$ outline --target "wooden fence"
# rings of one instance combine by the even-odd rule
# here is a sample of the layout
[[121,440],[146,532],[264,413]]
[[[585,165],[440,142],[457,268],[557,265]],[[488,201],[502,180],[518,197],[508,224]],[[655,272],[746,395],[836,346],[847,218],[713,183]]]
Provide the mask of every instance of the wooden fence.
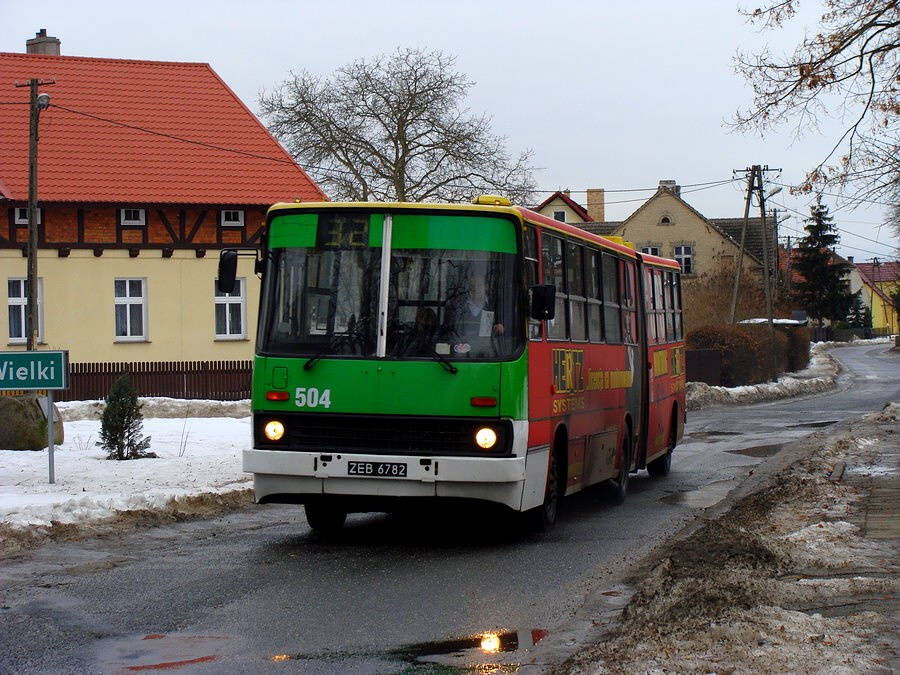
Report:
[[154,396],[184,399],[241,400],[250,398],[252,361],[242,361],[151,362],[93,363],[72,363],[69,367],[69,389],[54,393],[54,399],[59,401],[80,400],[93,400],[105,398],[116,379],[127,372],[140,396]]

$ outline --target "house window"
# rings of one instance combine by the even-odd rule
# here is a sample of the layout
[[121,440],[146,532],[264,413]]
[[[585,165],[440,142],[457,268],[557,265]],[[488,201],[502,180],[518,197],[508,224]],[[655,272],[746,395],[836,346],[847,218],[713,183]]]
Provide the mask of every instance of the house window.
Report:
[[217,340],[240,339],[246,338],[246,312],[245,283],[243,278],[237,278],[233,293],[224,293],[219,290],[217,283],[215,289],[215,331]]
[[660,225],[670,225],[673,223],[668,215],[662,217],[660,220]]
[[559,211],[553,211],[553,217],[555,221],[562,222],[566,222],[566,213],[563,209]]
[[641,248],[641,253],[657,256],[661,255],[660,254],[660,247],[656,246],[645,246]]
[[[29,225],[28,211],[29,211],[28,207],[15,207],[14,224],[17,225]],[[42,208],[37,208],[37,224],[42,224]]]
[[125,208],[120,210],[121,218],[121,224],[124,226],[146,226],[146,209]]
[[683,274],[692,274],[692,263],[693,253],[692,246],[688,245],[680,245],[674,247],[674,258],[680,263]]
[[[8,325],[9,331],[8,340],[9,344],[25,344],[27,340],[27,280],[23,278],[8,278]],[[37,287],[37,316],[38,342],[43,342],[43,313],[42,280],[39,277]]]
[[115,301],[115,321],[116,341],[122,342],[131,341],[147,341],[147,284],[146,279],[132,278],[114,279]]
[[244,210],[224,210],[220,212],[220,225],[224,227],[243,227],[244,223]]

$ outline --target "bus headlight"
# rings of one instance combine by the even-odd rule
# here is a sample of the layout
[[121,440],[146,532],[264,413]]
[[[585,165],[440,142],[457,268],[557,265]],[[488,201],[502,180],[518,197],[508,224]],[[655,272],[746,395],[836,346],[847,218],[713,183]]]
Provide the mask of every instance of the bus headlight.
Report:
[[284,424],[278,420],[271,420],[264,425],[264,434],[267,439],[271,441],[280,441],[284,435],[285,431]]
[[497,434],[492,428],[485,427],[478,430],[475,435],[476,442],[479,447],[486,450],[493,448],[497,441]]

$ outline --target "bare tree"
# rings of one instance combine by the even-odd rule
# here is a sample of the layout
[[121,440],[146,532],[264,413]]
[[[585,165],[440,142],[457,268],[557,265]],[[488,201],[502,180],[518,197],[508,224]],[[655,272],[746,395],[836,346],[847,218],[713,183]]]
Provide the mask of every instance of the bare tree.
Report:
[[466,201],[483,192],[499,192],[519,203],[531,203],[536,186],[530,164],[532,153],[529,149],[511,160],[505,148],[505,138],[491,134],[489,116],[473,116],[461,105],[471,82],[455,69],[455,58],[437,51],[427,52],[417,49],[398,49],[395,53],[357,61],[338,69],[330,80],[303,71],[286,80],[272,92],[263,92],[259,98],[260,112],[268,127],[298,162],[307,169],[333,199],[361,201]]
[[[790,121],[796,122],[795,135],[799,138],[808,127],[816,128],[823,117],[834,116],[844,122],[844,131],[829,154],[808,172],[800,191],[808,192],[834,186],[852,199],[894,199],[900,196],[900,59],[900,8],[896,0],[821,0],[824,8],[815,36],[806,36],[790,55],[774,56],[767,47],[758,53],[737,53],[736,70],[751,84],[754,93],[753,106],[737,113],[736,125],[739,130],[756,130],[762,134]],[[795,15],[800,0],[765,0],[761,7],[742,11],[751,21],[767,30],[777,30]]]

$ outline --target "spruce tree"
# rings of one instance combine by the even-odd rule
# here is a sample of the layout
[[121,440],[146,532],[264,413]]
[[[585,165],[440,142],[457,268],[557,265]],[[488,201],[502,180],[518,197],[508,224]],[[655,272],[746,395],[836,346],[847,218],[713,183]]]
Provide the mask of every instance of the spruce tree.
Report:
[[118,378],[109,391],[101,420],[100,441],[96,444],[106,450],[108,459],[126,460],[158,456],[147,450],[150,444],[150,437],[141,437],[143,418],[136,390],[131,383],[126,372]]
[[816,320],[820,326],[826,322],[846,321],[854,298],[849,290],[849,282],[845,278],[852,268],[848,263],[837,260],[833,250],[840,239],[833,226],[833,218],[829,215],[828,208],[820,199],[810,210],[810,217],[806,219],[805,229],[808,234],[798,242],[796,261],[793,266],[802,278],[797,284],[794,297],[810,318]]

